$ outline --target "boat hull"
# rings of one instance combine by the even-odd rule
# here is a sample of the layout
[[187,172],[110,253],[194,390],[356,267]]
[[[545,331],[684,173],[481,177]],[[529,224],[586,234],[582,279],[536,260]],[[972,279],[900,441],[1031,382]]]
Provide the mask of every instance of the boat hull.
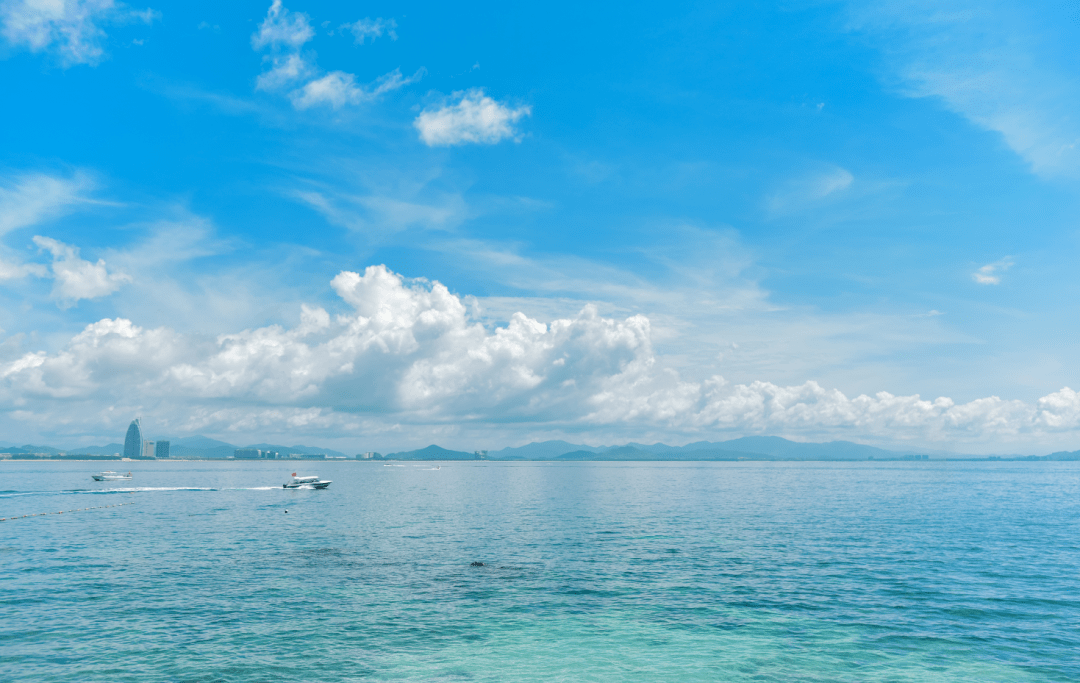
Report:
[[283,484],[283,488],[288,489],[320,489],[318,490],[326,489],[333,481],[317,481],[315,482],[290,483]]
[[115,475],[117,476],[109,475],[92,475],[92,478],[96,481],[129,481],[133,478],[131,476]]

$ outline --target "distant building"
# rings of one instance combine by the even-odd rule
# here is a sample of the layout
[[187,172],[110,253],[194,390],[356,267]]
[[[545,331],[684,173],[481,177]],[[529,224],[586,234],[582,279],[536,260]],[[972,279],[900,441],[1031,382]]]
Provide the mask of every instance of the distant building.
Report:
[[487,458],[488,452],[487,450],[478,450],[474,452],[474,458],[478,460],[482,460]]
[[326,460],[326,455],[324,454],[300,454],[299,457],[301,459],[311,459]]
[[278,459],[282,457],[279,452],[252,448],[243,448],[234,450],[234,459]]
[[356,457],[359,459],[373,459],[374,455],[375,455],[374,452],[367,452],[360,454]]
[[143,442],[142,457],[147,458],[152,458],[155,456],[155,452],[156,442],[151,440],[146,440]]
[[157,458],[170,458],[170,441],[157,441],[155,447],[154,456]]
[[129,426],[125,439],[124,452],[123,457],[128,458],[137,458],[142,455],[143,441],[141,429],[141,418],[135,418]]

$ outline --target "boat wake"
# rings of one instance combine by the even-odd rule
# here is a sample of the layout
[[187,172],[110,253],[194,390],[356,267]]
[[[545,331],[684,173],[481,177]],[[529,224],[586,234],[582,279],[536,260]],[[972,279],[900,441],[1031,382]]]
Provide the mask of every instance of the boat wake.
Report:
[[90,489],[77,489],[34,491],[0,491],[0,499],[27,496],[75,494],[90,494],[94,495],[111,494],[189,491],[193,492],[200,491],[210,492],[219,491],[259,491],[282,490],[280,486],[259,486],[255,487],[117,487]]

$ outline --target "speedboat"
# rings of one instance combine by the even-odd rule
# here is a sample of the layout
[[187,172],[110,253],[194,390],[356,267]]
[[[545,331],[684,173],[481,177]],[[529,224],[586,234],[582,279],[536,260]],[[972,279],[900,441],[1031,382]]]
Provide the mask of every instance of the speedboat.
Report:
[[93,474],[92,477],[95,481],[118,481],[131,480],[132,476],[130,472],[126,474],[118,473],[111,471],[104,471],[97,474]]
[[303,488],[325,489],[333,482],[328,480],[322,480],[317,476],[299,476],[295,473],[292,473],[292,480],[283,484],[283,488],[290,489]]

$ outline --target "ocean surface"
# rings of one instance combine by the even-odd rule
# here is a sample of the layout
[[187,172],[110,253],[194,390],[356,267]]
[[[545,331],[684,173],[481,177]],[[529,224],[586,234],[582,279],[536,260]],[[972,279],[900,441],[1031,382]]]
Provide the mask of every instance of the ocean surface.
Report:
[[[0,518],[0,549],[0,680],[7,681],[898,681],[1079,681],[1080,666],[1080,463],[1032,462],[417,463],[173,462],[5,462],[0,462]],[[326,491],[281,489],[293,470],[334,480]],[[89,475],[105,467],[133,471],[131,483],[95,483]]]

